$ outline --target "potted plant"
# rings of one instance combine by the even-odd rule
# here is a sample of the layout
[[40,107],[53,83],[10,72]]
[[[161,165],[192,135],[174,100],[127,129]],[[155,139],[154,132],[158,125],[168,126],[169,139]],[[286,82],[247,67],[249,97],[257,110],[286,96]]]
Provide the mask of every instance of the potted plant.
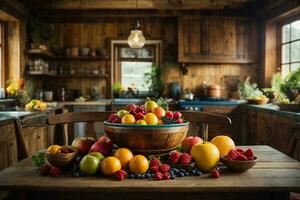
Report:
[[162,95],[164,91],[165,85],[163,79],[163,75],[161,67],[154,65],[153,64],[151,72],[148,72],[144,74],[145,76],[145,83],[149,88],[152,94],[150,95],[153,96],[157,97],[162,96]]

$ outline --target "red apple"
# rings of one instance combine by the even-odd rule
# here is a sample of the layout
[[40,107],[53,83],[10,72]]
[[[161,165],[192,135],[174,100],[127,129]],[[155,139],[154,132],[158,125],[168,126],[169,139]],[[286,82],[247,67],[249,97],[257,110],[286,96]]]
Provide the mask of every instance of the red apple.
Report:
[[135,114],[135,118],[136,120],[143,119],[144,118],[144,114],[140,112],[141,113],[137,113]]
[[128,104],[126,108],[129,112],[135,112],[135,110],[136,110],[138,106],[135,104]]
[[194,136],[191,136],[187,137],[183,140],[182,145],[183,151],[187,153],[190,153],[191,150],[194,145],[198,143],[203,143],[203,141],[200,137]]
[[179,112],[174,112],[173,114],[173,118],[178,119],[182,117],[182,114]]
[[77,149],[79,154],[82,155],[87,154],[89,151],[91,147],[95,142],[95,139],[91,137],[84,137],[80,138],[77,138],[73,140],[72,145],[73,147]]
[[167,111],[165,116],[169,118],[173,118],[173,112],[171,111]]
[[118,119],[118,115],[115,113],[113,113],[109,115],[108,120],[109,122],[113,122],[117,117]]
[[112,154],[113,144],[111,140],[105,136],[101,136],[103,137],[100,137],[98,141],[91,146],[90,151],[91,152],[99,152],[103,154],[104,156],[108,156]]

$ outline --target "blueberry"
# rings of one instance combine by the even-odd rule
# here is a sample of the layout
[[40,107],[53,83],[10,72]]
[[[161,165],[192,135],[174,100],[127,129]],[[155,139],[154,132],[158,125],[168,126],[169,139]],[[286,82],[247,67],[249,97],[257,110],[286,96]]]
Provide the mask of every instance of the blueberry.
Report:
[[189,176],[190,175],[189,172],[185,172],[184,174],[185,176]]
[[170,175],[174,175],[174,172],[172,171],[169,172]]
[[79,163],[80,161],[80,157],[76,157],[75,160],[76,163]]
[[179,170],[176,168],[173,169],[174,173],[175,174],[179,173]]
[[155,176],[155,174],[153,173],[151,173],[151,177],[154,178]]
[[147,179],[151,178],[151,174],[150,173],[146,173],[148,174],[145,174],[145,178],[149,178]]
[[184,177],[186,175],[182,172],[179,172],[178,176],[180,177]]
[[170,179],[175,179],[176,178],[173,174],[172,176],[171,174]]
[[181,172],[185,173],[185,170],[184,169],[180,169],[179,172]]
[[194,170],[193,168],[191,171],[192,174],[195,174],[196,172],[195,168]]
[[135,174],[130,174],[129,177],[130,179],[134,179],[135,178]]
[[140,179],[141,177],[141,175],[139,174],[135,174],[135,179]]
[[145,178],[145,174],[142,174],[141,177],[143,180]]

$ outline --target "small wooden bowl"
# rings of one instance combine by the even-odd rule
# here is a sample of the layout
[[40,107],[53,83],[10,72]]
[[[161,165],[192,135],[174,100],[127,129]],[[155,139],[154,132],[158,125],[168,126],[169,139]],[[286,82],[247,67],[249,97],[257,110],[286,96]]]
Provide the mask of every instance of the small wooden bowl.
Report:
[[73,152],[65,154],[61,153],[50,153],[46,152],[46,157],[49,163],[54,166],[58,167],[62,167],[67,165],[71,163],[77,155],[78,153],[78,151],[74,148],[70,146],[67,146],[67,148],[72,150]]
[[176,124],[160,125],[149,125],[127,124],[121,124],[109,123],[105,121],[104,124],[104,129],[109,138],[119,147],[125,147],[131,149],[134,153],[146,155],[158,155],[165,154],[175,149],[183,140],[186,136],[189,128],[189,123]]
[[230,160],[228,159],[224,156],[222,156],[221,159],[222,162],[226,167],[235,172],[244,172],[253,167],[256,163],[258,159],[256,158],[258,157],[253,157],[256,159],[252,160],[242,161]]
[[266,99],[247,99],[247,103],[250,104],[262,105],[268,103],[269,99],[268,98]]

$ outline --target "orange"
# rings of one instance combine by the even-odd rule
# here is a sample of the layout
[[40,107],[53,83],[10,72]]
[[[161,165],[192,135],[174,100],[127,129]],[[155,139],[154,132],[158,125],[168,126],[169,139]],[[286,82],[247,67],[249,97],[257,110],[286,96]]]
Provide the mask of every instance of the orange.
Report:
[[148,125],[157,125],[158,123],[158,119],[156,115],[152,113],[147,113],[144,117],[144,119]]
[[214,168],[215,167],[216,167],[219,161],[220,155],[217,147],[213,144],[209,142],[204,142],[206,143],[198,143],[193,146],[191,150],[191,155],[195,161],[196,165],[199,169],[203,171],[208,172]]
[[135,121],[135,117],[131,114],[125,114],[121,119],[121,123],[124,124],[134,124],[136,120]]
[[160,125],[164,124],[163,120],[160,119],[158,122],[159,126]]
[[157,119],[161,119],[164,115],[165,117],[166,112],[165,111],[162,107],[155,107],[154,109],[153,107],[152,113],[153,113],[159,118]]
[[136,124],[143,125],[147,125],[146,121],[142,119],[139,120],[138,121],[137,119]]
[[147,159],[147,158],[142,155],[137,155],[135,156],[131,159],[129,163],[129,167],[130,171],[134,173],[141,174],[145,173],[148,169],[149,167],[149,163]]
[[211,140],[211,144],[212,143],[217,147],[219,151],[221,156],[223,156],[227,155],[227,154],[231,149],[235,149],[235,145],[233,140],[229,137],[224,135],[220,135],[215,137]]
[[51,154],[56,154],[61,147],[60,145],[52,145],[48,147],[47,152]]
[[133,158],[133,154],[129,149],[125,148],[120,148],[115,152],[114,156],[119,159],[119,160],[121,163],[121,167],[122,169],[126,169],[130,160]]
[[113,175],[115,173],[119,170],[121,169],[121,163],[118,158],[110,156],[110,157],[105,158],[101,163],[101,170],[104,175],[109,176]]
[[144,105],[145,111],[148,112],[152,112],[152,110],[156,107],[158,107],[157,103],[155,101],[151,101],[150,98]]

